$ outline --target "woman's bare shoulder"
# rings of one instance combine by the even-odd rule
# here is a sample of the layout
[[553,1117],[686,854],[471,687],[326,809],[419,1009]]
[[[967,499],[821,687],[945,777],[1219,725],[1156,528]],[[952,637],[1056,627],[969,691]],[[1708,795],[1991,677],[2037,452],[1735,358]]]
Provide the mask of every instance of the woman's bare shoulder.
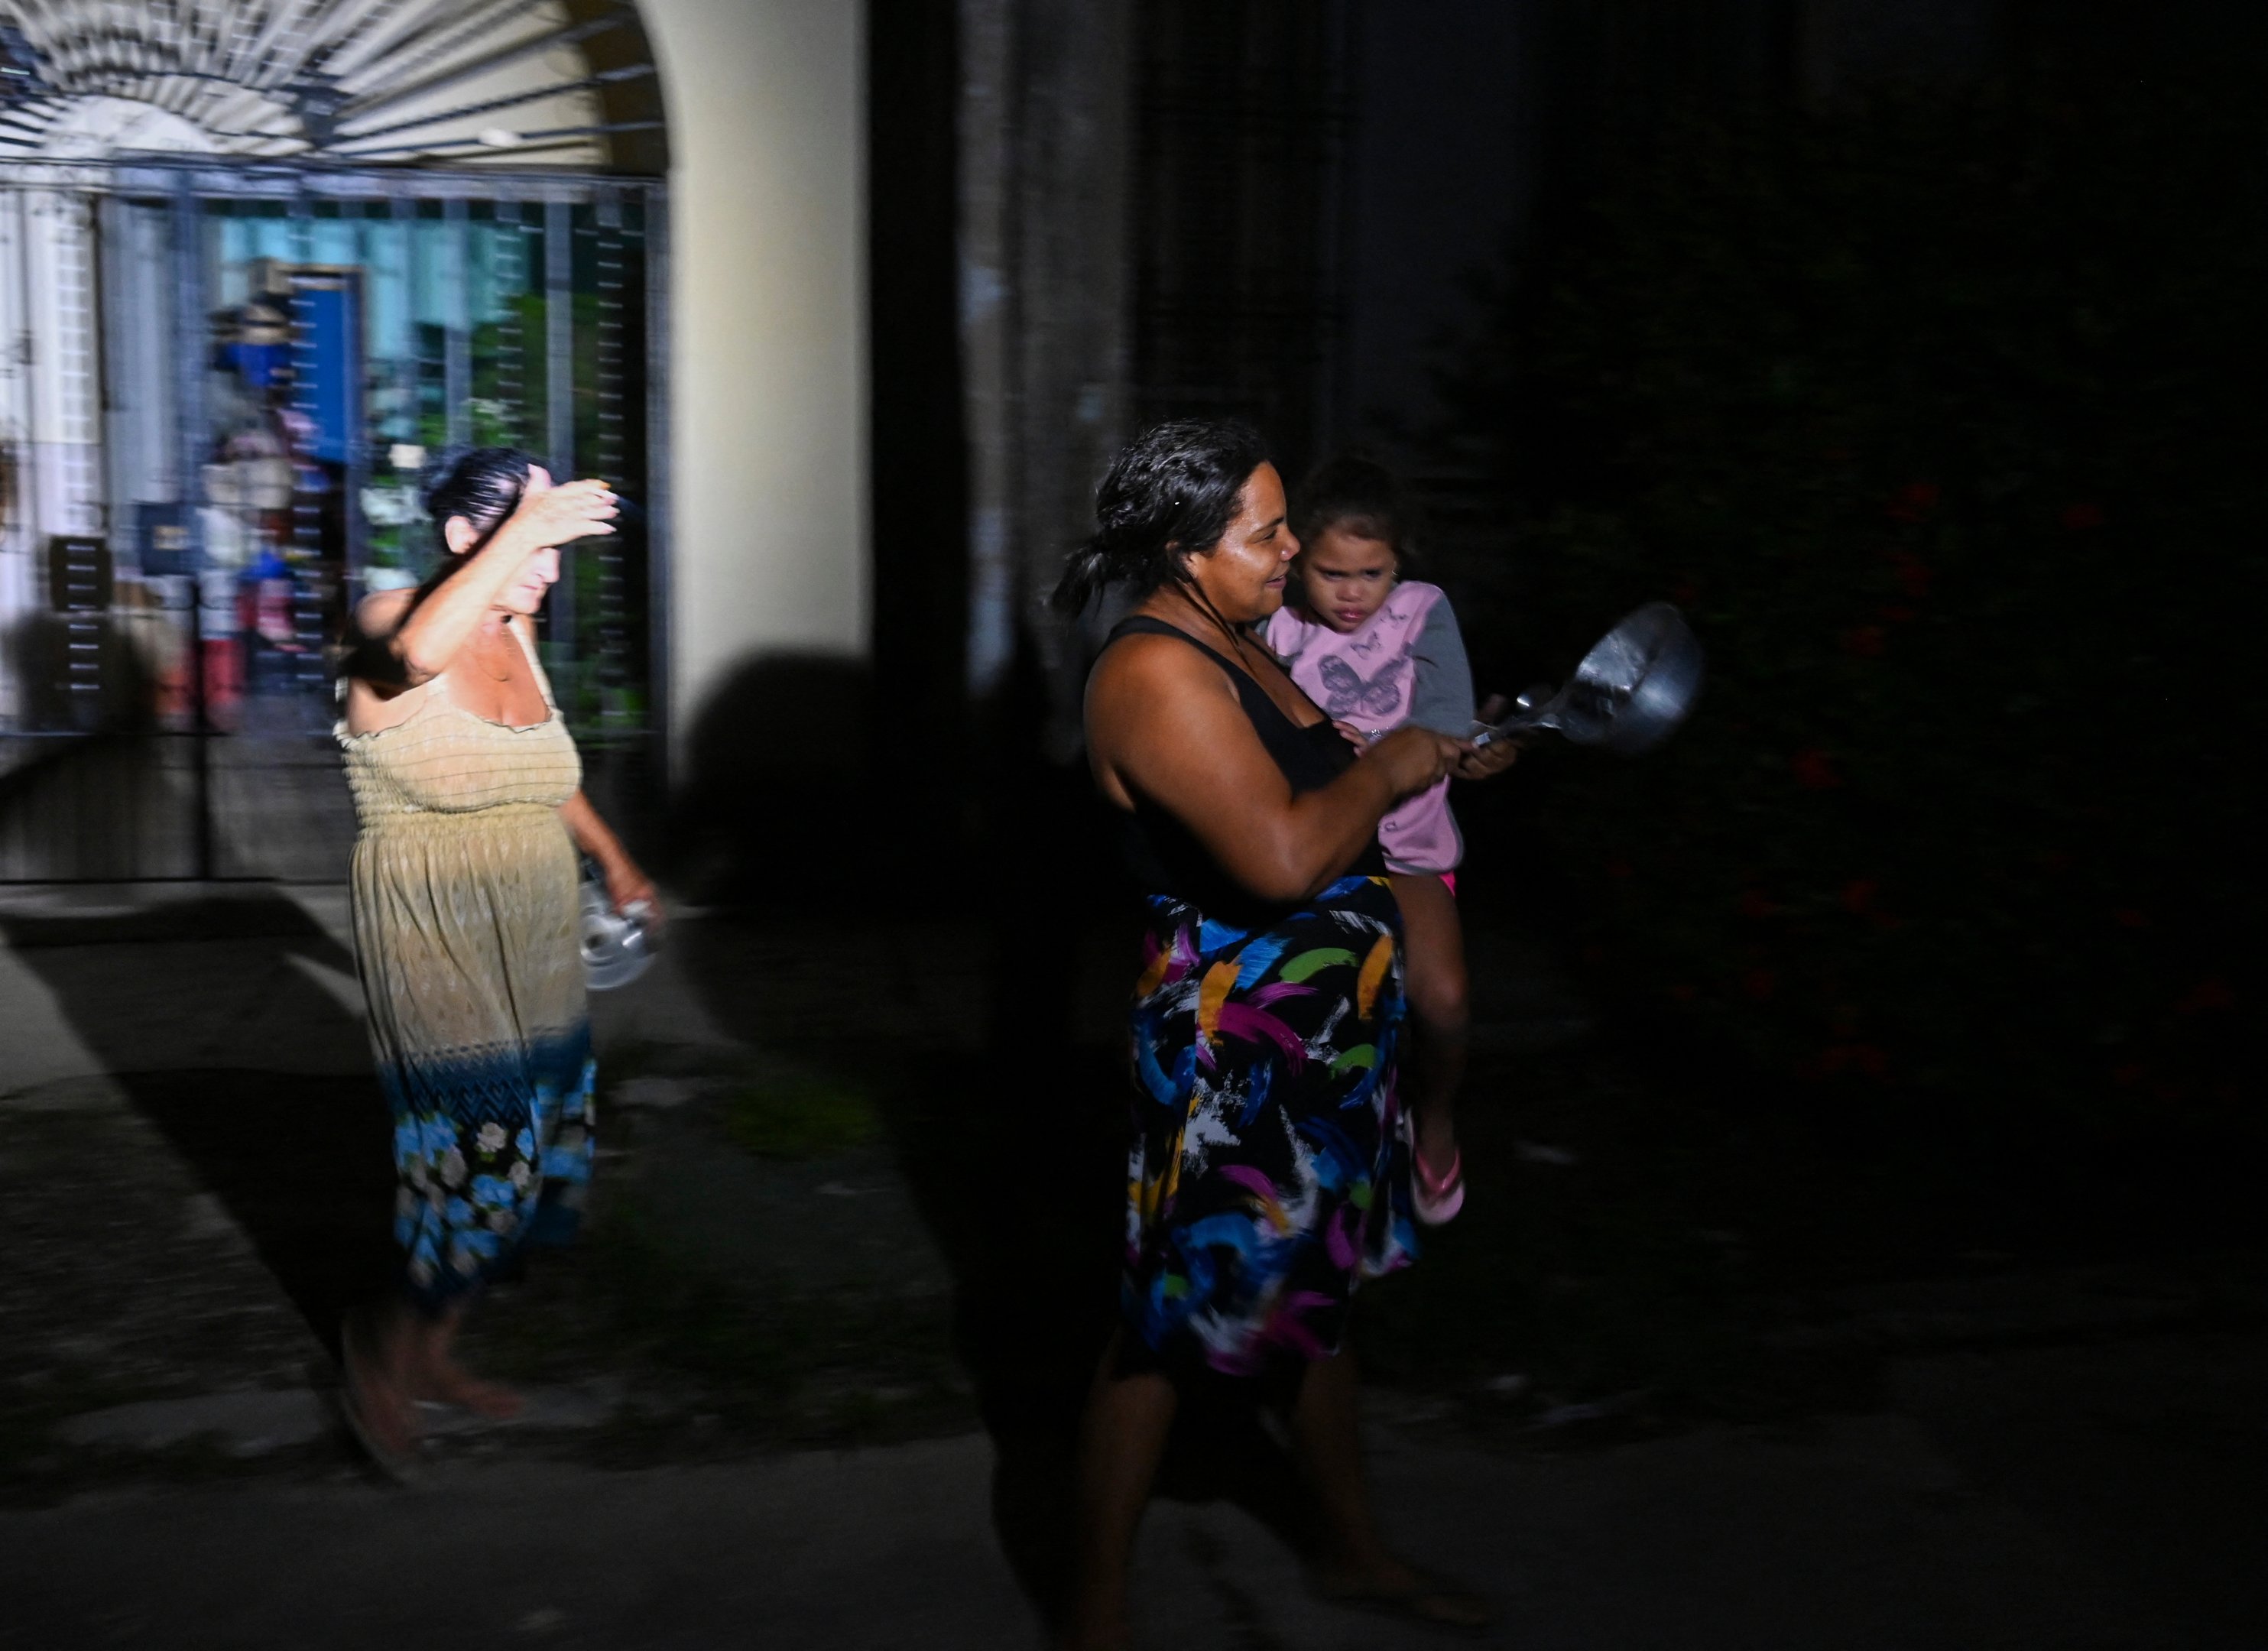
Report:
[[417,593],[414,587],[372,592],[357,604],[354,612],[354,623],[361,637],[372,639],[388,638],[400,627],[416,601]]
[[373,592],[356,605],[340,668],[356,695],[370,694],[390,703],[412,688],[411,677],[393,644],[417,596],[414,589]]
[[1224,667],[1183,636],[1143,631],[1123,636],[1109,645],[1097,660],[1093,679],[1095,684],[1148,689],[1226,682]]
[[1237,689],[1222,662],[1174,638],[1151,632],[1123,637],[1107,649],[1089,679],[1086,700],[1089,732],[1101,752],[1151,747],[1162,733],[1169,746],[1193,739],[1202,745],[1224,736],[1229,722],[1241,722]]

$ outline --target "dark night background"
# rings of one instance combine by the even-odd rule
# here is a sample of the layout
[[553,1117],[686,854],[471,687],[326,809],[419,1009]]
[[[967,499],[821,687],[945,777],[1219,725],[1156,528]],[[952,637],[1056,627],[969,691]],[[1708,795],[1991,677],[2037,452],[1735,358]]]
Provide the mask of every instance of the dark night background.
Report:
[[[1422,569],[1455,598],[1484,692],[1563,676],[1591,637],[1644,600],[1682,603],[1711,652],[1713,676],[1697,720],[1665,752],[1633,765],[1564,748],[1539,750],[1507,784],[1464,798],[1471,920],[1544,937],[1607,1014],[1606,1043],[1681,1087],[1662,1152],[1692,1152],[1748,1224],[1784,1221],[1784,1259],[1891,1271],[2114,1254],[2214,1252],[2255,1243],[2264,1138],[2255,1062],[2259,914],[2242,779],[2262,698],[2249,646],[2260,586],[2257,297],[2268,261],[2258,11],[2212,4],[2028,4],[1312,6],[1155,3],[1138,8],[1132,411],[1235,411],[1270,431],[1291,474],[1349,442],[1401,464],[1430,504]],[[927,324],[950,303],[950,215],[916,225],[899,210],[949,186],[950,150],[919,140],[951,111],[951,31],[920,7],[877,12],[877,499],[884,703],[935,670],[936,540],[954,531],[953,363]],[[1029,756],[1040,688],[1027,677],[977,714],[949,761],[1033,911],[1094,888],[1098,844],[1077,825],[1082,777]]]

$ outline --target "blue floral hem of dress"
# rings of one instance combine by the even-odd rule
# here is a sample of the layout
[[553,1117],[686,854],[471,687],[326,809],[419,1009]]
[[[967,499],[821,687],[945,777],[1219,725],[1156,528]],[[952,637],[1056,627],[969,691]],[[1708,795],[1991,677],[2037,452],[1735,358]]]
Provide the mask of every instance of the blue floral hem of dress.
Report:
[[592,1173],[595,1131],[595,1068],[585,1024],[518,1046],[383,1064],[379,1074],[393,1109],[397,1184],[394,1235],[403,1256],[403,1284],[413,1302],[431,1313],[491,1280],[530,1243],[563,1243],[571,1238],[579,1222]]

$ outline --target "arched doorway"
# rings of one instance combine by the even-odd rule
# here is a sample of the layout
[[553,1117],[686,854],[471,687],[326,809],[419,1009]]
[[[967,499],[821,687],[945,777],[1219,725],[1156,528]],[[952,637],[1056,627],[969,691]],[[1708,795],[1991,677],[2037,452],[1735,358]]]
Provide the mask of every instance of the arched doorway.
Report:
[[339,875],[350,823],[329,745],[331,639],[362,593],[421,576],[432,537],[417,508],[417,473],[442,448],[468,443],[524,446],[559,470],[606,475],[640,506],[622,535],[573,550],[545,625],[547,661],[577,733],[593,753],[639,751],[659,733],[666,514],[662,465],[666,142],[657,81],[634,7],[580,0],[255,0],[120,8],[94,0],[47,0],[12,17],[0,0],[0,335],[29,341],[0,367],[0,879]]

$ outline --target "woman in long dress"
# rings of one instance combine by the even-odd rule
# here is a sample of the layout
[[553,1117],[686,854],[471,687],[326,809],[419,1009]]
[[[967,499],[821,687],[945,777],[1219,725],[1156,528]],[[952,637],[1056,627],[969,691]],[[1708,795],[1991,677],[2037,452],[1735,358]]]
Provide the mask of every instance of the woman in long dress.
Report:
[[342,1334],[348,1418],[380,1463],[398,1468],[417,1442],[416,1401],[438,1401],[500,1417],[518,1411],[518,1395],[466,1373],[451,1351],[468,1303],[525,1245],[571,1233],[592,1166],[593,1072],[578,941],[580,851],[599,864],[617,908],[655,904],[655,891],[580,792],[580,762],[538,660],[530,627],[559,571],[559,544],[614,532],[615,496],[597,480],[556,484],[522,453],[482,448],[449,463],[426,497],[446,553],[435,577],[416,590],[373,593],[357,608],[340,735],[360,824],[351,873],[353,926],[376,1065],[394,1113],[400,1294],[375,1310],[350,1316]]
[[1375,841],[1381,815],[1448,773],[1490,775],[1510,761],[1410,724],[1356,753],[1249,631],[1278,608],[1297,542],[1286,526],[1284,489],[1256,435],[1233,424],[1185,420],[1152,429],[1119,454],[1097,493],[1097,534],[1072,560],[1057,601],[1076,612],[1112,583],[1138,598],[1094,667],[1085,707],[1090,765],[1105,799],[1122,814],[1130,863],[1146,896],[1150,920],[1130,1017],[1132,1088],[1122,1319],[1098,1372],[1082,1431],[1076,1589],[1065,1642],[1079,1648],[1126,1643],[1130,1546],[1182,1388],[1226,1377],[1288,1399],[1290,1427],[1325,1538],[1315,1580],[1326,1594],[1451,1625],[1485,1619],[1478,1601],[1404,1564],[1380,1538],[1364,1486],[1347,1323],[1357,1284],[1407,1264],[1414,1250],[1407,1136],[1395,1083],[1403,1005],[1399,914]]

